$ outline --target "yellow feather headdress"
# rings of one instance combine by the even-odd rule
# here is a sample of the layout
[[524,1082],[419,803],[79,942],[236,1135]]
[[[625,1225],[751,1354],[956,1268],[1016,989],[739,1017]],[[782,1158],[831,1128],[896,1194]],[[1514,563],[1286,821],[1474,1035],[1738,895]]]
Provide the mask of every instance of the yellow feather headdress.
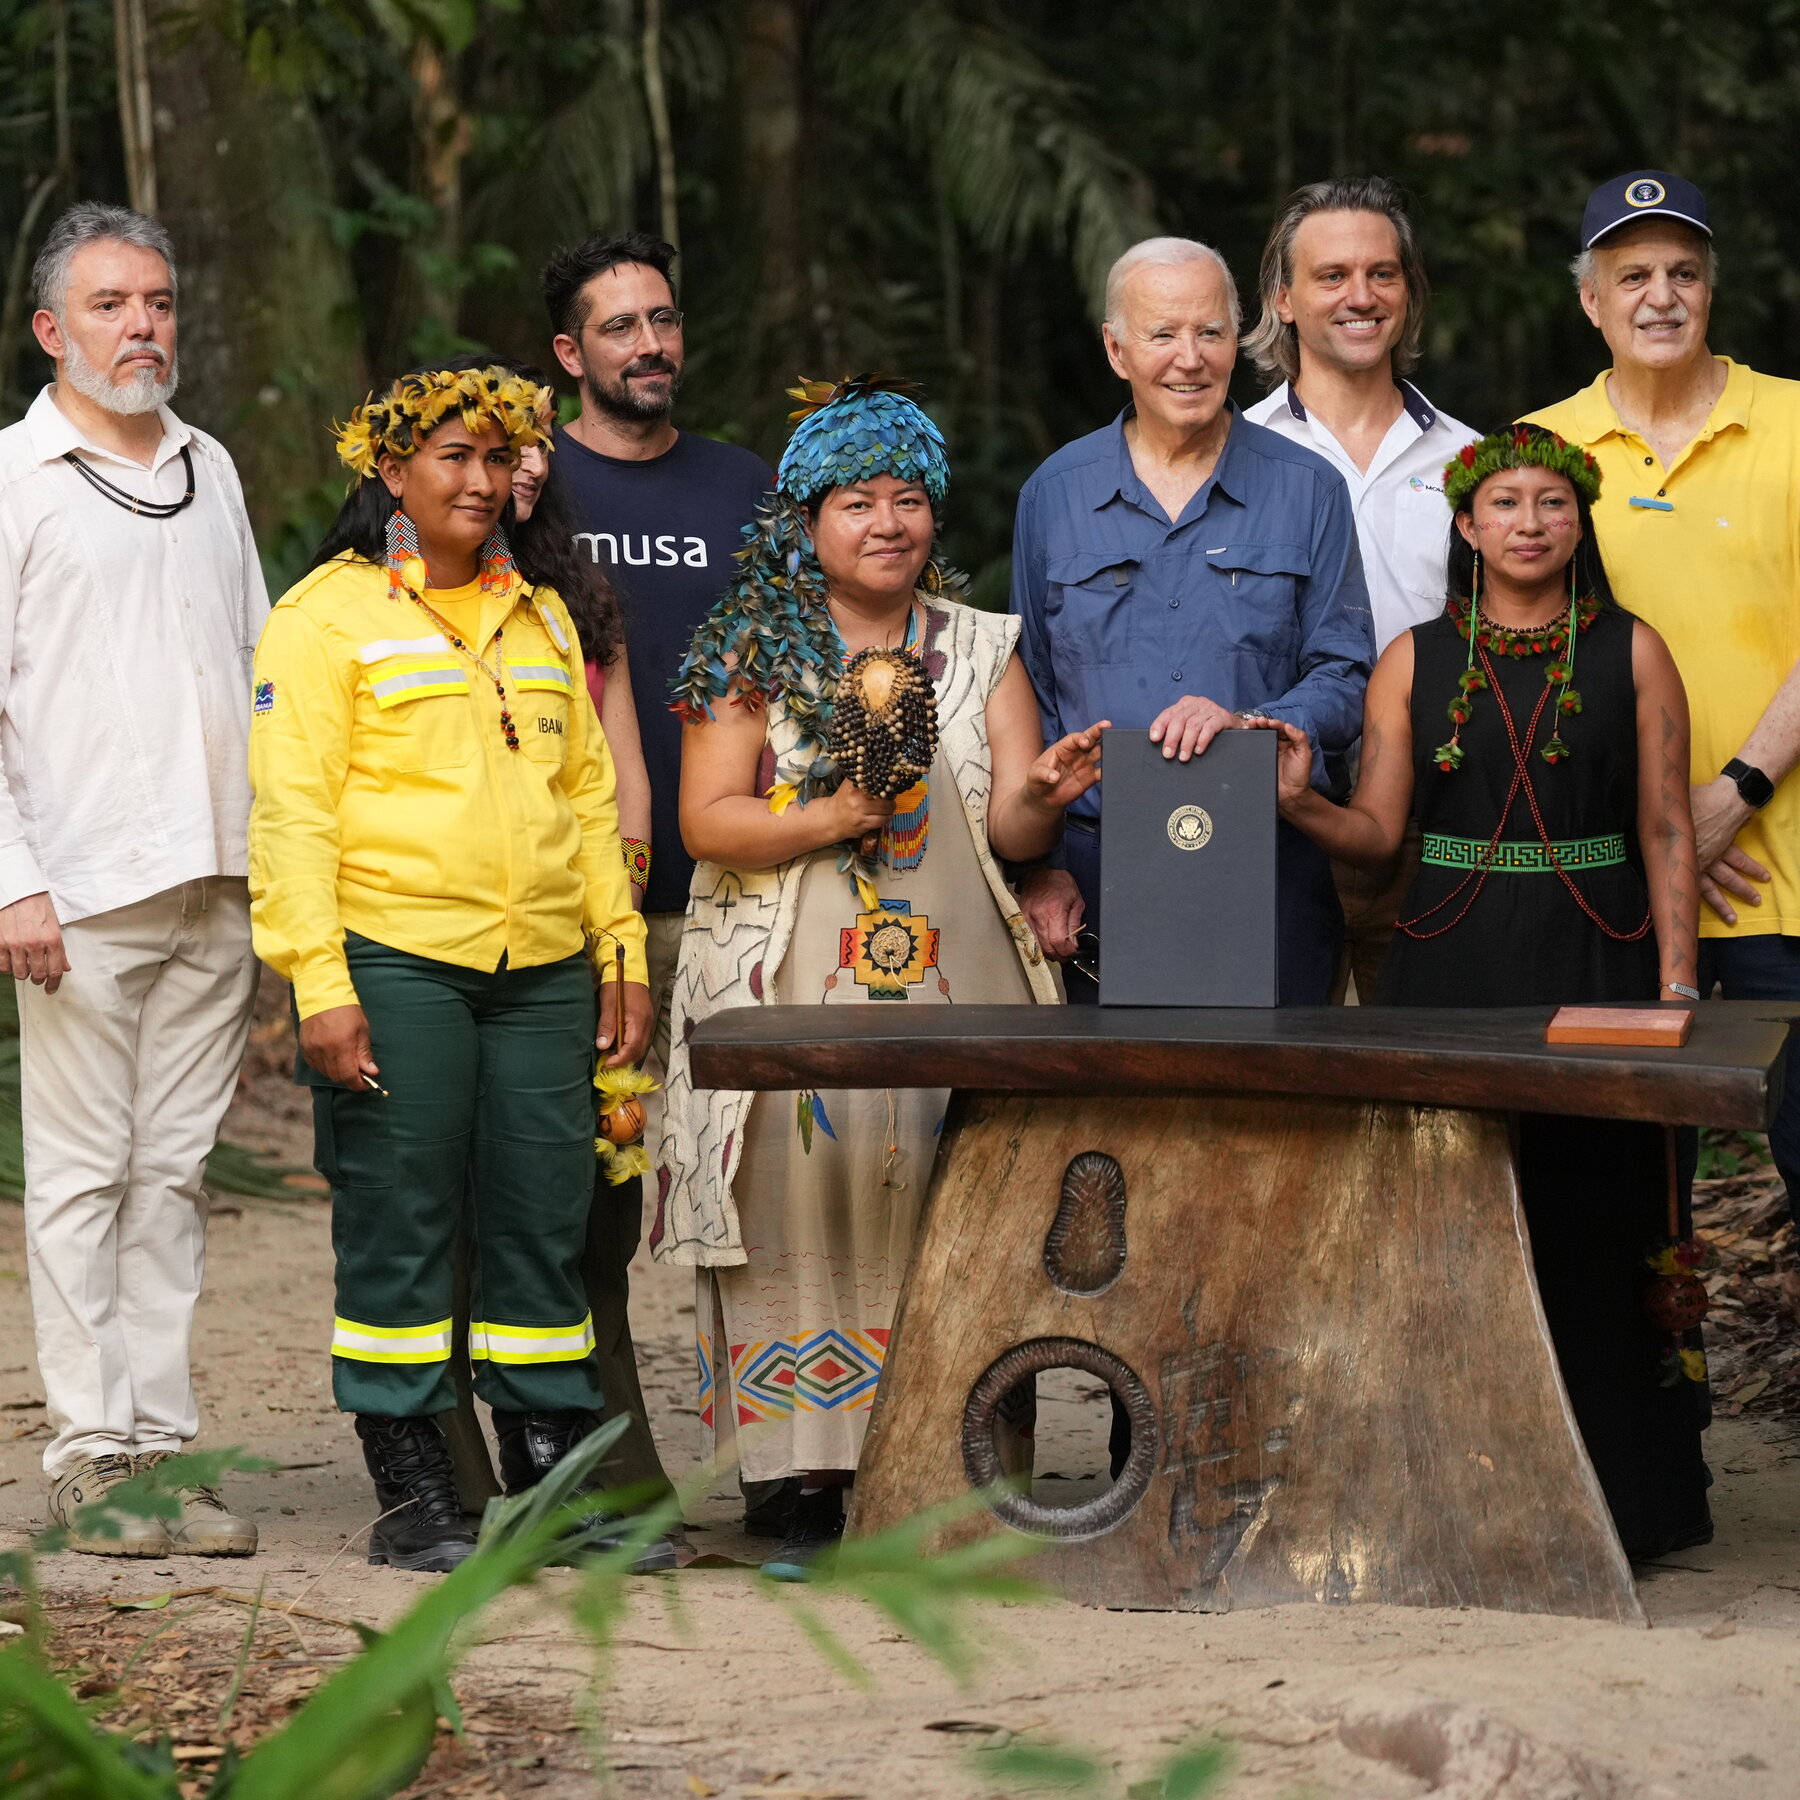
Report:
[[451,413],[459,413],[468,430],[478,431],[484,422],[498,424],[514,450],[535,446],[551,447],[552,438],[539,417],[553,402],[552,390],[495,366],[480,370],[427,372],[402,375],[380,396],[371,394],[344,423],[335,426],[338,458],[361,478],[371,476],[384,449],[399,458],[411,456],[431,431]]

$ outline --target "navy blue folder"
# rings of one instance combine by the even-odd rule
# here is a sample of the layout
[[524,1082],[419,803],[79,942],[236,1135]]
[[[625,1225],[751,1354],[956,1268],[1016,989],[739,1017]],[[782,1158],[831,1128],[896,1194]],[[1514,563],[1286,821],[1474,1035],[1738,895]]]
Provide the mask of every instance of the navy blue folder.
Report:
[[1105,1006],[1274,1007],[1277,998],[1276,777],[1278,737],[1268,730],[1226,730],[1202,754],[1185,763],[1166,757],[1145,731],[1111,729],[1103,738],[1099,1000]]

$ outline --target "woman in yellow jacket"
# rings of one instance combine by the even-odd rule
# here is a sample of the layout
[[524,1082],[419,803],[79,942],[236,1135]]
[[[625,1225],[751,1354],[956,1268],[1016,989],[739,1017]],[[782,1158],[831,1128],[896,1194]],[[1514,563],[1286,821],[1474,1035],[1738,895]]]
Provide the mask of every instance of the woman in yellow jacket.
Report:
[[[356,1419],[380,1507],[369,1560],[412,1569],[451,1569],[474,1548],[435,1415],[451,1408],[452,1242],[467,1193],[474,1288],[470,1343],[477,1393],[492,1406],[508,1491],[530,1487],[588,1431],[601,1398],[578,1266],[593,1188],[593,1071],[597,1048],[616,1067],[642,1055],[650,1024],[641,919],[632,906],[619,838],[611,761],[585,688],[580,644],[558,589],[582,577],[568,545],[519,530],[509,545],[511,478],[520,448],[542,442],[535,387],[499,369],[412,372],[358,409],[340,435],[339,454],[358,477],[310,572],[274,608],[256,654],[252,742],[251,896],[257,953],[295,986],[303,1081],[314,1088],[316,1164],[332,1186],[337,1277],[333,1394]],[[614,1044],[617,990],[595,992],[594,971],[623,980],[624,1035]]]

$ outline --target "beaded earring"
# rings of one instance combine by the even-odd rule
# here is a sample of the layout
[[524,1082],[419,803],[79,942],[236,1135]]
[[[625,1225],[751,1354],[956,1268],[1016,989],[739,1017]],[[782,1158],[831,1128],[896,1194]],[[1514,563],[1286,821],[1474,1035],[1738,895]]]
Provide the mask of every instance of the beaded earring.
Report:
[[1465,668],[1458,679],[1458,692],[1445,709],[1454,726],[1450,739],[1432,752],[1432,761],[1445,773],[1455,772],[1461,766],[1465,753],[1460,745],[1460,730],[1472,715],[1472,697],[1474,692],[1488,686],[1486,674],[1476,664],[1477,635],[1479,627],[1482,560],[1480,550],[1475,548],[1465,635],[1468,640],[1468,654]]
[[502,528],[496,525],[485,540],[480,553],[480,590],[484,593],[500,591],[509,585],[515,573],[515,564],[508,540]]
[[1572,686],[1578,636],[1581,628],[1575,558],[1571,555],[1569,566],[1569,612],[1560,655],[1556,654],[1558,647],[1555,637],[1551,638],[1552,658],[1545,671],[1546,684],[1562,684],[1556,700],[1556,714],[1551,737],[1539,753],[1553,767],[1571,753],[1560,732],[1561,720],[1582,710],[1581,694]]
[[388,572],[391,589],[398,590],[415,585],[408,579],[407,566],[412,561],[422,561],[416,526],[402,508],[397,505],[388,516],[385,527],[385,566]]

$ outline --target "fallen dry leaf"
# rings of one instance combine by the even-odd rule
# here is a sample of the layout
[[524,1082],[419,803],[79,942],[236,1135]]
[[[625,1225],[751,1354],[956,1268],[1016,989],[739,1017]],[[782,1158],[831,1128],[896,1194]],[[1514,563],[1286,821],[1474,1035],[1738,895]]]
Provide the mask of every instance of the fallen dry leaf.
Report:
[[690,1793],[703,1800],[718,1793],[718,1789],[695,1774],[687,1772],[687,1785]]
[[1711,1640],[1724,1639],[1736,1634],[1738,1627],[1735,1619],[1726,1618],[1701,1633],[1702,1637]]
[[826,1790],[798,1789],[786,1786],[756,1786],[737,1790],[742,1800],[861,1800],[861,1796],[851,1790],[833,1789]]

